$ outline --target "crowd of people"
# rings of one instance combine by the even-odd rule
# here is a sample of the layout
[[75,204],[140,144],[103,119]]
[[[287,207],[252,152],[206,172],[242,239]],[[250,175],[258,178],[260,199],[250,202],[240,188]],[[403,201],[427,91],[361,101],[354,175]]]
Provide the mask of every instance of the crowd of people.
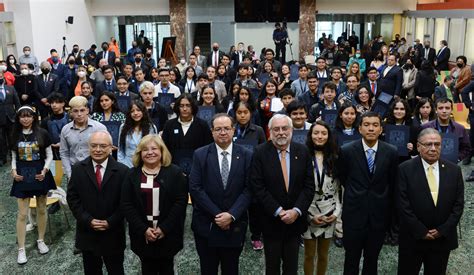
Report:
[[[104,263],[110,274],[124,274],[125,222],[128,221],[131,250],[141,259],[142,274],[174,274],[174,257],[183,247],[184,222],[189,193],[193,209],[191,225],[202,274],[229,274],[239,274],[239,258],[246,240],[247,226],[250,232],[250,243],[254,251],[264,250],[266,274],[296,274],[298,269],[298,250],[304,246],[304,274],[326,274],[331,241],[345,249],[344,274],[358,274],[360,261],[363,256],[362,274],[377,274],[378,257],[383,244],[399,246],[398,274],[418,274],[422,263],[427,274],[445,274],[450,252],[458,246],[456,229],[463,211],[464,201],[463,177],[457,162],[470,163],[474,135],[452,119],[453,103],[463,102],[474,115],[470,93],[474,91],[474,66],[469,67],[465,56],[456,57],[456,65],[439,84],[436,75],[449,70],[450,51],[445,40],[437,54],[427,41],[410,46],[398,35],[387,45],[380,35],[359,50],[359,38],[353,33],[348,38],[345,32],[335,41],[325,34],[317,41],[320,53],[313,64],[276,58],[273,48],[263,48],[260,55],[240,41],[230,53],[223,52],[215,41],[208,55],[202,55],[199,46],[173,66],[163,57],[156,62],[152,57],[153,47],[142,32],[133,42],[126,55],[121,58],[115,38],[102,43],[99,53],[93,44],[87,51],[74,44],[72,53],[62,61],[54,48],[49,59],[39,63],[29,46],[24,47],[22,56],[9,55],[6,60],[0,60],[0,144],[0,161],[4,166],[10,153],[13,183],[10,195],[18,199],[17,235],[19,264],[26,264],[25,240],[29,200],[35,196],[37,200],[38,249],[41,255],[50,251],[44,240],[46,225],[46,196],[56,186],[49,167],[53,161],[61,161],[67,182],[67,202],[77,222],[75,247],[82,253],[85,274],[100,274]],[[284,43],[278,33],[274,38],[278,51],[285,55]]]

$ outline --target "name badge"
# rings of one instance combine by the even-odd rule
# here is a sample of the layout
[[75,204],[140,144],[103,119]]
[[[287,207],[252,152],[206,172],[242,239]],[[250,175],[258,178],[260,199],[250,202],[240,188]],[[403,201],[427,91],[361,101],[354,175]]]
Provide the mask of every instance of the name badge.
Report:
[[174,129],[174,134],[178,134],[179,132],[179,130],[178,129]]

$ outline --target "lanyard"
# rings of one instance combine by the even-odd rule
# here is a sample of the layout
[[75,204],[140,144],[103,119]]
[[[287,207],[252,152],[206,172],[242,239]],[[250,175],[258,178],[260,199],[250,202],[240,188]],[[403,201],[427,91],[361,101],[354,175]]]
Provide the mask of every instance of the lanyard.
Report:
[[187,85],[188,89],[187,87],[188,93],[191,93],[193,85],[193,80],[187,80]]
[[[440,125],[438,121],[436,121],[436,124],[438,132],[441,134],[443,133]],[[445,134],[448,134],[449,132],[449,124],[446,128],[446,130]]]
[[315,172],[317,181],[318,181],[318,187],[320,195],[322,193],[322,189],[325,178],[326,169],[324,165],[324,161],[323,163],[322,176],[319,171],[319,166],[317,161],[315,157],[313,157],[314,167]]
[[307,84],[305,80],[304,83],[305,84],[304,87],[300,78],[299,80],[300,86],[302,90],[302,94],[303,93],[305,92],[307,88]]
[[246,133],[247,127],[245,127],[242,131],[242,128],[241,127],[237,127],[237,139],[244,139]]

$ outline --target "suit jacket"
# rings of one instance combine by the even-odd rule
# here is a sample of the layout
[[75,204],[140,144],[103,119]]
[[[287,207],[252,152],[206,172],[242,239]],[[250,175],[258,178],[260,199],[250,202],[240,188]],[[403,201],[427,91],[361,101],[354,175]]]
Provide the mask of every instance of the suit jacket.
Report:
[[366,156],[361,139],[360,139],[342,146],[338,162],[338,171],[340,171],[340,176],[341,184],[344,186],[343,209],[342,215],[344,230],[361,230],[366,228],[382,231],[386,229],[391,219],[392,211],[395,196],[394,192],[396,181],[398,158],[397,150],[394,146],[379,140],[378,147],[375,158],[375,171],[372,175],[369,171]]
[[[120,210],[120,202],[122,185],[123,181],[126,177],[128,170],[126,166],[116,161],[113,157],[109,157],[106,169],[102,181],[101,188],[99,191],[91,158],[89,157],[73,166],[70,180],[67,187],[67,199],[70,209],[77,221],[76,232],[76,247],[81,250],[86,251],[90,251],[98,255],[103,255],[112,254],[125,249],[125,237],[124,218]],[[94,231],[90,225],[92,219],[108,220],[109,225],[109,229],[105,231]]]
[[160,183],[159,206],[160,214],[158,220],[158,226],[163,232],[165,236],[163,239],[146,243],[144,235],[149,225],[145,212],[146,206],[146,199],[141,190],[141,166],[130,169],[128,174],[124,182],[122,191],[121,208],[129,224],[129,233],[132,251],[141,257],[155,258],[166,257],[173,257],[183,246],[184,221],[186,213],[188,186],[180,168],[172,164],[170,166],[164,167],[162,166],[157,177]]
[[[457,226],[463,213],[464,201],[464,184],[460,167],[453,163],[443,160],[439,160],[439,187],[437,203],[435,207],[431,194],[422,162],[421,157],[414,158],[399,165],[398,185],[399,189],[398,194],[400,213],[400,230],[399,241],[400,247],[431,251],[436,250],[451,250],[458,247],[458,243],[456,226]],[[429,229],[437,229],[442,236],[434,240],[423,240],[422,238],[427,234]]]
[[[94,95],[98,98],[104,91],[108,91],[107,89],[106,80],[104,80],[100,82],[95,86],[94,93]],[[111,92],[113,93],[118,90],[115,79],[112,79],[111,82],[112,87],[112,91]]]
[[14,87],[12,86],[4,85],[5,96],[5,100],[1,101],[0,102],[0,126],[13,123],[15,119],[16,110],[21,106],[20,103],[18,95]]
[[[375,91],[372,91],[371,82],[368,78],[367,80],[361,83],[361,86],[364,86],[375,95],[378,96],[380,91],[381,91],[379,87],[380,87],[380,79],[377,79],[375,82]],[[344,89],[343,91],[345,91]]]
[[[430,62],[431,66],[434,66],[434,62],[436,58],[436,52],[434,48],[428,48],[430,49],[423,48],[421,51],[421,59],[423,60],[428,60]],[[427,50],[428,52],[428,58],[426,59],[425,56]]]
[[439,98],[447,98],[447,91],[445,85],[441,84],[443,85],[436,86],[434,90],[434,99],[435,103]]
[[399,66],[395,65],[389,70],[385,76],[384,77],[383,73],[385,69],[385,65],[381,71],[382,72],[379,79],[379,87],[377,90],[377,94],[379,94],[379,92],[384,92],[389,94],[393,96],[396,95],[400,96],[402,86],[403,82],[403,74],[402,70]]
[[436,58],[437,62],[436,69],[439,71],[445,71],[449,70],[449,66],[448,66],[451,53],[450,49],[447,47],[443,49],[445,50],[440,51],[439,50]]
[[[219,165],[217,148],[215,143],[210,144],[200,148],[194,152],[193,163],[189,179],[189,186],[193,204],[193,209],[192,228],[194,233],[204,238],[212,239],[215,234],[225,233],[229,242],[236,242],[242,245],[244,240],[248,222],[247,209],[250,203],[251,197],[248,187],[251,159],[251,152],[245,149],[244,147],[234,143],[232,151],[232,159],[226,188],[224,190]],[[223,212],[229,212],[235,219],[228,231],[223,231],[215,224],[214,219],[216,215]],[[227,243],[221,243],[225,246]]]
[[[289,186],[288,193],[286,190],[278,152],[271,140],[256,147],[252,161],[251,170],[250,185],[254,196],[263,209],[264,213],[261,218],[263,227],[262,230],[265,238],[283,239],[289,236],[298,236],[307,230],[307,211],[312,201],[315,191],[313,167],[311,157],[305,146],[292,142],[290,145],[290,163]],[[288,225],[282,222],[280,217],[274,215],[279,207],[288,210],[295,207],[301,210],[302,215],[297,218],[293,224]]]
[[197,58],[197,64],[203,68],[203,69],[206,68],[207,64],[207,57],[203,55],[200,54]]
[[[233,61],[233,67],[236,71],[237,70],[240,63],[241,63],[239,59],[239,54],[236,50],[236,52],[233,52],[231,57],[231,61]],[[242,54],[242,62],[245,57],[249,56],[247,52],[245,51],[243,51]]]
[[59,92],[60,84],[60,80],[59,80],[57,75],[50,73],[47,78],[45,83],[44,75],[42,74],[41,74],[36,77],[37,79],[36,84],[37,82],[37,89],[40,95],[44,98],[48,97],[51,93],[55,92]]
[[[115,61],[116,55],[115,57],[115,52],[111,51],[108,51],[108,58],[107,60],[109,65],[113,66]],[[98,65],[100,60],[105,58],[105,52],[103,51],[101,51],[97,53],[96,60],[96,64]]]
[[[214,54],[214,52],[212,49],[211,52],[207,57],[207,61],[206,59],[207,63],[206,62],[207,66],[209,66],[213,65],[212,61],[214,60],[212,59]],[[219,50],[218,53],[219,62],[218,62],[220,65],[223,55],[225,54],[224,52]]]

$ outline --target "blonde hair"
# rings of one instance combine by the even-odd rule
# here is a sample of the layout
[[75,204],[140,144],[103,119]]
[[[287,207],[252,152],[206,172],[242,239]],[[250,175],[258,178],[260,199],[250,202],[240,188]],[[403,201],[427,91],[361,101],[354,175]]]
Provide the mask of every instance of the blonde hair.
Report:
[[73,108],[88,107],[88,101],[85,97],[81,96],[74,96],[69,102],[69,107],[70,105],[71,109]]
[[169,151],[164,142],[160,136],[156,134],[150,134],[145,136],[144,136],[139,143],[136,149],[132,158],[132,160],[134,167],[137,167],[143,165],[143,161],[141,157],[141,152],[143,151],[144,147],[148,145],[150,142],[154,142],[159,148],[161,152],[161,165],[165,167],[169,166],[171,164],[172,158],[172,157]]
[[139,92],[140,94],[143,90],[148,89],[154,91],[155,89],[155,87],[152,82],[148,81],[144,81],[139,87]]

